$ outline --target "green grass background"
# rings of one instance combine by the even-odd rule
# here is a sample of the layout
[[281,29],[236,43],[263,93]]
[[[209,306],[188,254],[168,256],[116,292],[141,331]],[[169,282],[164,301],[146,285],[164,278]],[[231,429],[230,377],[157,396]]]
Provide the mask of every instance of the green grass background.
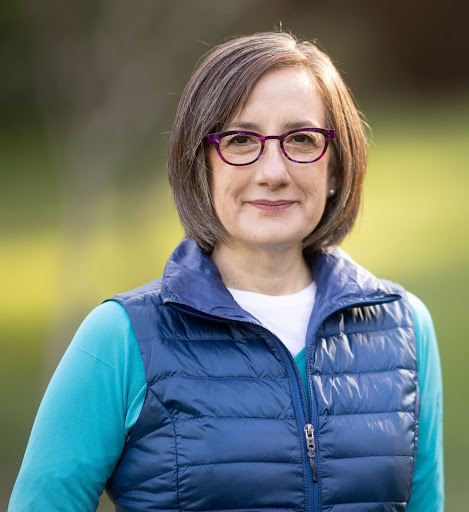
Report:
[[[0,406],[1,410],[0,509],[5,509],[21,461],[35,413],[52,371],[85,314],[108,296],[135,286],[161,275],[166,259],[182,235],[165,179],[157,177],[156,167],[163,165],[164,156],[156,158],[146,187],[122,186],[110,197],[102,196],[103,203],[113,202],[116,213],[115,220],[79,236],[71,259],[67,240],[74,239],[74,233],[64,233],[60,223],[60,168],[48,152],[42,132],[35,127],[21,126],[0,134],[0,165],[3,184],[0,191],[0,256],[1,282],[0,305]],[[469,144],[468,102],[458,100],[441,104],[409,105],[390,105],[372,110],[368,120],[373,127],[373,142],[370,149],[370,162],[361,215],[354,231],[342,246],[360,263],[382,277],[398,281],[423,299],[432,313],[439,341],[444,380],[444,426],[447,511],[464,511],[469,501],[468,473],[469,437],[466,432],[469,419],[467,392],[469,388],[469,344],[466,327],[469,248],[467,223],[469,180],[468,166]],[[109,510],[104,501],[100,509]]]

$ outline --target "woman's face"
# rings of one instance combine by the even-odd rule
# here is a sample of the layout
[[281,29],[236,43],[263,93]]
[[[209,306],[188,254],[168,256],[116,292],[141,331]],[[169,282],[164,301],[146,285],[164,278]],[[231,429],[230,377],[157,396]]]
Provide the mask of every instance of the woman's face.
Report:
[[[318,161],[306,164],[292,162],[283,155],[278,140],[268,140],[265,144],[264,152],[259,160],[249,165],[238,167],[223,162],[212,144],[208,153],[208,161],[212,174],[212,192],[216,213],[230,236],[230,247],[240,250],[250,247],[264,248],[301,246],[302,240],[314,230],[323,215],[328,190],[333,184],[328,172],[329,151]],[[244,109],[236,114],[224,130],[248,130],[264,135],[279,135],[296,128],[312,127],[329,128],[325,126],[325,107],[307,71],[295,67],[270,72],[261,79],[253,90]]]

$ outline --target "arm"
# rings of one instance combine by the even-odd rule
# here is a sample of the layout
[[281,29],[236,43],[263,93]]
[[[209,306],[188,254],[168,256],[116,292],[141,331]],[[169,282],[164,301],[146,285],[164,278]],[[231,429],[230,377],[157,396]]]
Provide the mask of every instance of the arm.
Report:
[[57,511],[78,512],[95,511],[106,483],[119,459],[129,431],[139,415],[146,390],[145,374],[137,341],[125,310],[115,302],[106,302],[91,312],[80,327],[59,365],[47,389],[36,417],[20,471],[9,504],[9,512],[53,512]]
[[443,512],[444,506],[443,442],[442,437],[442,382],[440,361],[436,337],[431,317],[425,305],[416,297],[409,293],[408,297],[412,306],[417,342],[418,377],[421,399],[421,404],[419,424],[419,439],[411,498],[407,508],[407,512]]

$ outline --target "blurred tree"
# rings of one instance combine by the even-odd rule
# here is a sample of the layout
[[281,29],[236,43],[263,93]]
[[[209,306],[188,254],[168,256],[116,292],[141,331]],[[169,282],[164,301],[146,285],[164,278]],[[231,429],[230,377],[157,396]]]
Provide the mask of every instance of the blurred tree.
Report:
[[383,2],[380,26],[383,38],[386,43],[387,56],[398,77],[393,82],[398,85],[404,81],[420,94],[452,94],[456,90],[469,91],[469,68],[466,64],[469,56],[469,40],[467,36],[467,2],[460,0],[449,0],[445,2],[435,2],[396,0],[392,2]]

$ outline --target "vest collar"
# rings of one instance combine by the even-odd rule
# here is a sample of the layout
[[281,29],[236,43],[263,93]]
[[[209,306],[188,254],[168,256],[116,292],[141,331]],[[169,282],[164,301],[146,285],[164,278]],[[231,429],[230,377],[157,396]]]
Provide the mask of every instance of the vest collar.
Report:
[[[186,238],[177,247],[168,260],[163,276],[161,293],[164,303],[176,303],[210,315],[237,320],[245,320],[249,316],[235,301],[225,286],[218,270],[211,260],[208,253],[201,249],[193,239]],[[378,279],[368,271],[356,263],[343,251],[335,246],[316,254],[311,260],[313,275],[317,285],[317,294],[315,310],[324,317],[326,312],[353,305],[394,301],[402,295],[402,289],[396,285]]]

